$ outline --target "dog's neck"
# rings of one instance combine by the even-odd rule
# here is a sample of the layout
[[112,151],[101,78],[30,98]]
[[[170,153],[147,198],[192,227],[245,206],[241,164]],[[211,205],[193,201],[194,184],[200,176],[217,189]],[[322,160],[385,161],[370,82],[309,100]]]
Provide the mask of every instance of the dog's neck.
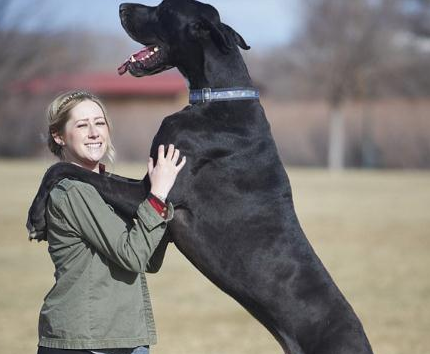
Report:
[[252,81],[250,77],[246,66],[238,48],[234,48],[229,54],[223,54],[214,46],[211,48],[207,48],[204,53],[202,59],[203,63],[178,67],[181,72],[187,79],[189,83],[189,89],[192,90],[207,88],[249,87],[253,86]]

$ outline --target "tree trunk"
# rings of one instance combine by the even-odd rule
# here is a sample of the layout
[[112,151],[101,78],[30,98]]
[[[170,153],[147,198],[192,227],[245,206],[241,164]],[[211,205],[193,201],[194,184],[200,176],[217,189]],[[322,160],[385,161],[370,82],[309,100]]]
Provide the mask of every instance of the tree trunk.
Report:
[[365,101],[363,105],[362,130],[362,143],[361,147],[362,167],[365,168],[375,168],[379,166],[378,159],[377,148],[374,142],[373,135],[373,126],[370,104],[368,101]]
[[331,106],[330,115],[330,129],[329,136],[328,159],[328,168],[331,170],[343,170],[345,167],[345,125],[344,118],[341,112],[340,106],[339,105],[335,106]]

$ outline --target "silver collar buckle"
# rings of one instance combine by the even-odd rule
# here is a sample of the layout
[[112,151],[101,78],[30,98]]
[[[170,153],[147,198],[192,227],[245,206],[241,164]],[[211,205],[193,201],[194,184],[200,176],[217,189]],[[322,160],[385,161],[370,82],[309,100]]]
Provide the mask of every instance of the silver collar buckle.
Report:
[[211,88],[204,88],[200,91],[202,91],[202,102],[211,101],[212,99],[212,95]]

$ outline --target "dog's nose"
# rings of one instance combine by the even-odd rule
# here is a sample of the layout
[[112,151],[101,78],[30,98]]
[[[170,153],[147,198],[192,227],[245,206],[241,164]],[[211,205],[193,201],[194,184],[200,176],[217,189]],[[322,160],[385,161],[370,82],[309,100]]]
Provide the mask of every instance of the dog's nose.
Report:
[[128,4],[126,3],[122,3],[121,5],[120,3],[119,9],[119,13],[122,14],[126,11],[127,7]]

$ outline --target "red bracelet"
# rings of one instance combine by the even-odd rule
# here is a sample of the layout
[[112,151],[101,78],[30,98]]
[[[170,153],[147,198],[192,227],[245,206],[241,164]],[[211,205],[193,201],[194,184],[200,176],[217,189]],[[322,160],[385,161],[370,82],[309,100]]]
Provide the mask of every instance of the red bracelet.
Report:
[[147,198],[152,207],[156,210],[159,215],[165,219],[167,218],[167,213],[168,207],[167,209],[167,204],[162,201],[154,195],[151,193],[150,193]]

